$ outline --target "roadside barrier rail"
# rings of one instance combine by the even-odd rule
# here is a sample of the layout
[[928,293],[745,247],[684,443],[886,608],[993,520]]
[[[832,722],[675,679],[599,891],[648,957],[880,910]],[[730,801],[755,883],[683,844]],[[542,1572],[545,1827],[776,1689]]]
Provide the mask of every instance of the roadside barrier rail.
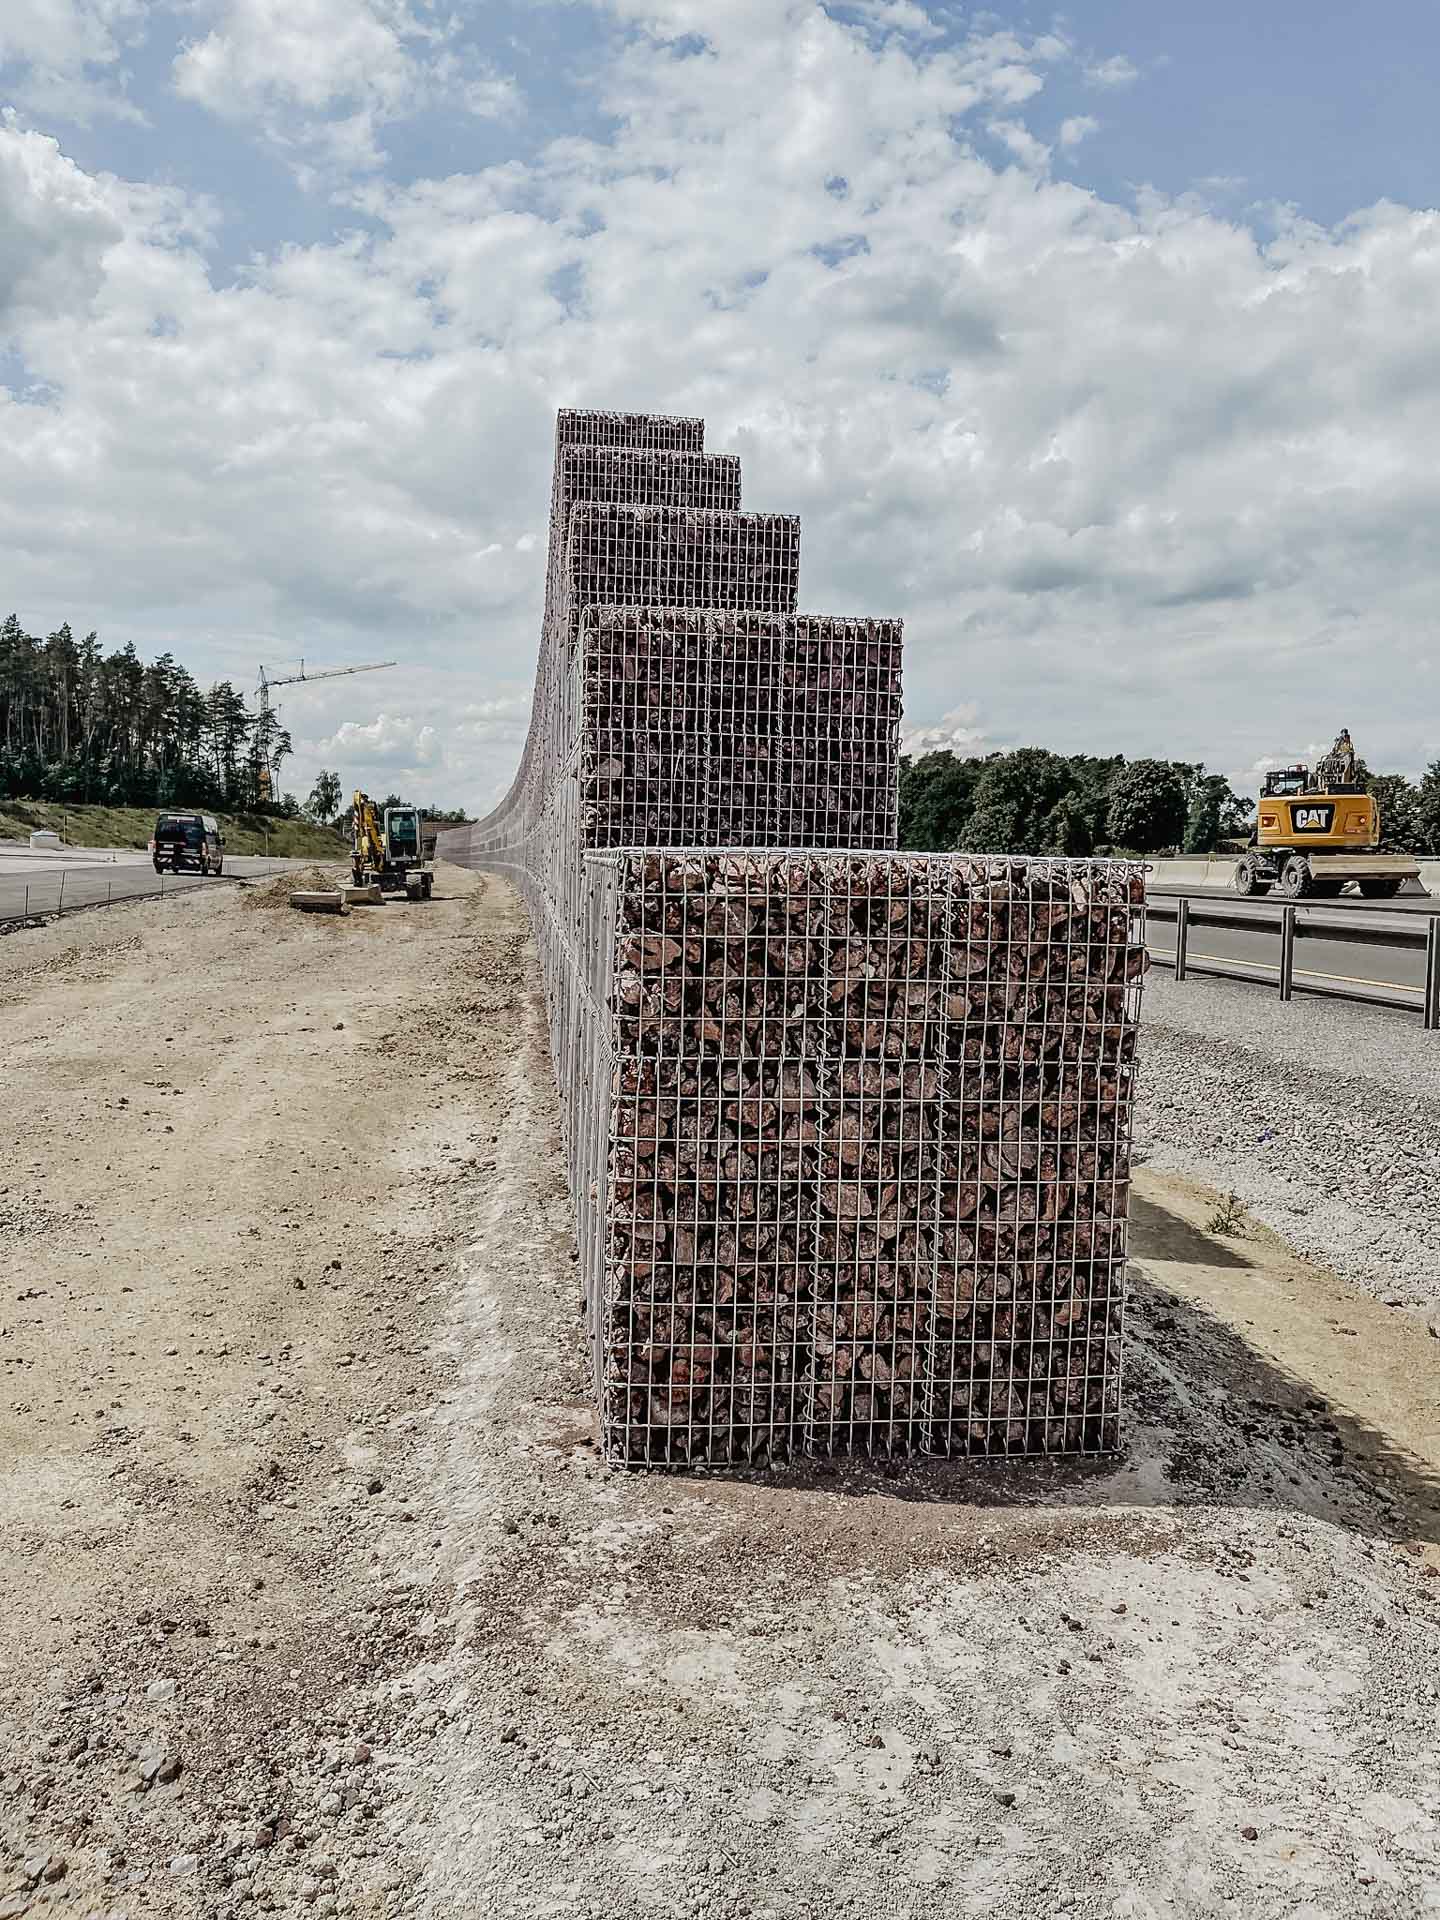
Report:
[[[1297,992],[1405,1011],[1414,1000],[1419,1000],[1424,1030],[1440,1030],[1440,914],[1411,913],[1360,919],[1354,913],[1284,905],[1278,917],[1271,911],[1248,909],[1239,903],[1201,901],[1150,894],[1147,907],[1148,923],[1173,923],[1176,943],[1171,951],[1149,946],[1152,962],[1172,967],[1178,982],[1193,974],[1278,986],[1282,1001],[1290,1001]],[[1308,979],[1296,963],[1296,946],[1307,940],[1424,955],[1424,984],[1345,982],[1313,971]],[[1279,945],[1275,962],[1254,962],[1194,951],[1190,934],[1198,929],[1273,935]]]
[[[0,935],[43,921],[60,918],[76,912],[166,898],[214,884],[239,884],[273,877],[293,864],[291,859],[278,859],[247,871],[206,875],[191,873],[156,876],[155,883],[134,887],[119,878],[115,864],[99,863],[72,866],[40,874],[32,880],[0,886]],[[97,876],[105,877],[103,893]]]

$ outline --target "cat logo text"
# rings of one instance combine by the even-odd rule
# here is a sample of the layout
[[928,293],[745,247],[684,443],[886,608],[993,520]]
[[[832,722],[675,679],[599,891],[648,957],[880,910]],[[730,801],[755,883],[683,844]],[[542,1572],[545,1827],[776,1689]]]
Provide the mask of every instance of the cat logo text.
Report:
[[1331,829],[1334,813],[1333,807],[1326,805],[1304,805],[1293,808],[1294,831],[1327,834]]

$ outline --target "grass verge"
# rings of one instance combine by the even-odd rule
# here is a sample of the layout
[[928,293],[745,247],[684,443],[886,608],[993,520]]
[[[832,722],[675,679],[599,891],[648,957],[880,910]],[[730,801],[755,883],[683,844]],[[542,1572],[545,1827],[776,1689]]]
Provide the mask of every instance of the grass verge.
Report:
[[[0,839],[26,839],[31,831],[44,829],[59,832],[65,844],[80,847],[145,849],[152,834],[159,809],[79,805],[0,799]],[[237,855],[267,853],[273,857],[338,858],[349,844],[340,834],[308,822],[275,819],[253,814],[217,813],[227,852]]]

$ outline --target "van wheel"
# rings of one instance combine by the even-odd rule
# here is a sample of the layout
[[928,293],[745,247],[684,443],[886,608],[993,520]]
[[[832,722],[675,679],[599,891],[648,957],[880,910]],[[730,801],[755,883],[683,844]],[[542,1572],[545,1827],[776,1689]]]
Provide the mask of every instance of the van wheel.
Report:
[[223,873],[223,855],[217,859],[214,869],[214,873],[216,877],[220,877]]
[[1395,898],[1400,890],[1401,883],[1400,878],[1382,876],[1361,879],[1358,883],[1362,897],[1376,899],[1386,899]]
[[158,859],[154,859],[153,862],[154,871],[158,874],[163,873],[164,869],[162,862]]

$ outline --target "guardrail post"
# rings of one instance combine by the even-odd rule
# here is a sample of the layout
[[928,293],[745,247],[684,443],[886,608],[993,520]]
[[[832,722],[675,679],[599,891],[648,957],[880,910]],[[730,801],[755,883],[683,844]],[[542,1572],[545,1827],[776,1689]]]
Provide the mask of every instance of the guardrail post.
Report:
[[1440,915],[1431,914],[1427,930],[1423,1027],[1428,1031],[1440,1030]]
[[1187,975],[1187,956],[1190,904],[1187,898],[1182,897],[1177,904],[1176,931],[1175,976],[1177,982],[1186,980]]
[[1287,905],[1282,912],[1280,969],[1279,974],[1281,1000],[1287,1002],[1291,1000],[1293,991],[1294,947],[1296,920],[1296,908]]

